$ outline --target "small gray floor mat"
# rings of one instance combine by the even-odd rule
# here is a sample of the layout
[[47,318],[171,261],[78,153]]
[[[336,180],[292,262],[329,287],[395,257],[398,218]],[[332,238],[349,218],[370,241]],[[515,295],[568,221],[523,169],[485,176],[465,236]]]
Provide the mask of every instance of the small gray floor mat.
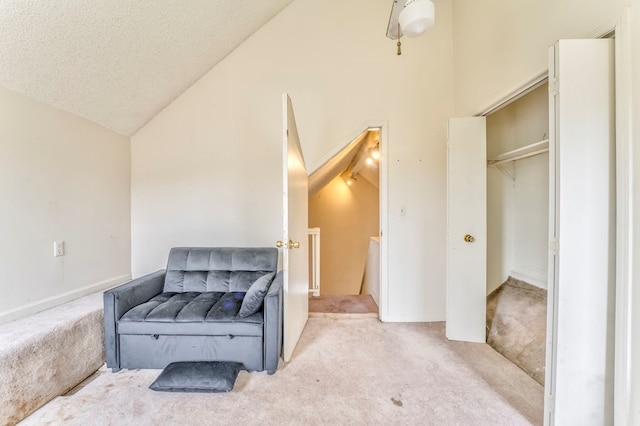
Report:
[[210,362],[177,362],[169,364],[149,387],[151,389],[156,391],[173,392],[228,392],[232,390],[239,372],[243,368],[242,364],[234,362],[225,362],[214,361]]

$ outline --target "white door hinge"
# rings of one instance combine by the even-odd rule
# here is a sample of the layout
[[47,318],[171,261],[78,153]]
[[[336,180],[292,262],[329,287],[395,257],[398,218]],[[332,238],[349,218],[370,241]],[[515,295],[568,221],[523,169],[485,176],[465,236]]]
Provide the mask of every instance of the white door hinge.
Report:
[[549,242],[549,249],[550,251],[554,256],[558,254],[558,242],[557,238],[551,238]]

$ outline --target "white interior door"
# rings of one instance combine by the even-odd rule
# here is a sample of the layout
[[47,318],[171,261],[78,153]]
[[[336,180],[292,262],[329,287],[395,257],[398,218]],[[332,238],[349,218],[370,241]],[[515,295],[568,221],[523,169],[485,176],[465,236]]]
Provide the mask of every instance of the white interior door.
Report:
[[550,245],[548,293],[547,355],[545,389],[545,423],[561,425],[594,425],[613,424],[614,323],[615,311],[615,214],[614,51],[613,40],[563,40],[550,49],[549,85],[550,95]]
[[485,342],[486,306],[486,123],[485,117],[472,117],[470,118],[453,118],[449,120],[447,164],[447,284],[446,307],[446,335],[448,339],[473,342]]
[[308,224],[308,177],[299,139],[291,100],[287,94],[283,94],[283,219],[282,254],[284,301],[283,332],[283,357],[285,362],[289,361],[308,319],[308,240],[307,234]]

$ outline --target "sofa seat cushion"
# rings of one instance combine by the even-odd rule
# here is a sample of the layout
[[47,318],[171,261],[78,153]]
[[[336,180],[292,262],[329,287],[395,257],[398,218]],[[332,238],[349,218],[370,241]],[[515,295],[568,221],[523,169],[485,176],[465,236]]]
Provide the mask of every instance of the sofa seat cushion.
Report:
[[118,322],[118,332],[127,334],[214,335],[247,336],[263,336],[263,316],[261,312],[242,318],[237,315],[240,309],[245,293],[241,292],[188,292],[182,293],[166,292],[158,295],[146,302],[132,308],[123,315]]

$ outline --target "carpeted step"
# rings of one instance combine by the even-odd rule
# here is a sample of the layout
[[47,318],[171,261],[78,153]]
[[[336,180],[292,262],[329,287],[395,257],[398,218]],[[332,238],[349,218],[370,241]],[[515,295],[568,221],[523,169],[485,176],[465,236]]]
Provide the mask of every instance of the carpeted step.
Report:
[[103,325],[102,293],[100,292],[0,326],[0,424],[14,425],[52,399],[69,391],[97,370],[104,362]]

